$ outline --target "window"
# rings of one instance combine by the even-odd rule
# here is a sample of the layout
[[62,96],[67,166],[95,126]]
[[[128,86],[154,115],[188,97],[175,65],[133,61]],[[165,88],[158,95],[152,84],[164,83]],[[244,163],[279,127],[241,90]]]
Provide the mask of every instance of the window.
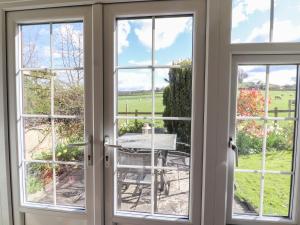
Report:
[[193,16],[149,17],[117,20],[117,53],[115,110],[115,137],[117,144],[122,146],[115,150],[115,195],[115,213],[131,212],[149,215],[165,215],[188,219],[190,215],[190,170],[192,129],[191,131],[192,111],[192,55],[193,33]]
[[295,0],[233,0],[232,21],[232,32],[231,43],[252,43],[275,42],[300,42],[299,23],[299,11],[300,13],[299,1]]
[[238,163],[230,162],[230,170],[233,176],[229,178],[229,214],[229,222],[237,224],[244,220],[250,220],[259,219],[267,221],[280,222],[294,221],[297,212],[295,200],[297,189],[297,167],[298,149],[297,145],[298,135],[298,110],[299,64],[290,62],[298,62],[291,56],[235,56],[233,61],[232,99],[236,99],[232,104],[231,133],[234,137],[238,152]]
[[18,26],[19,31],[18,56],[17,64],[20,68],[17,74],[17,87],[18,93],[17,104],[20,121],[18,126],[19,136],[19,155],[22,196],[22,205],[30,205],[64,207],[69,207],[81,209],[85,209],[85,177],[84,148],[73,144],[85,142],[84,101],[84,79],[83,56],[83,22],[70,22],[35,24],[22,24]]

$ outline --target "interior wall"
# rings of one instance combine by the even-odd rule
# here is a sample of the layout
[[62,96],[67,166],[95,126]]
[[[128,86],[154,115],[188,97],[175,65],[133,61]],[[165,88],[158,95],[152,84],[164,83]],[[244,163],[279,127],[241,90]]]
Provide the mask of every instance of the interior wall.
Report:
[[68,218],[62,217],[56,217],[43,215],[26,213],[25,222],[26,225],[51,225],[55,224],[64,225],[87,225],[86,221],[75,219]]

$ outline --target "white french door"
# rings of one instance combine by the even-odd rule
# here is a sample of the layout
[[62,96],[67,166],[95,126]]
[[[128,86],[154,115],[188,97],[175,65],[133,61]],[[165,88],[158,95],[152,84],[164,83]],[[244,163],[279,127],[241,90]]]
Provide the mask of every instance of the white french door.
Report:
[[105,156],[105,224],[170,224],[174,223],[179,224],[189,222],[196,224],[200,224],[201,206],[201,197],[204,103],[205,15],[204,1],[167,1],[141,3],[113,4],[104,6],[104,120]]
[[192,0],[186,1],[174,1],[111,4],[9,12],[7,18],[8,65],[11,163],[13,188],[14,218],[16,225],[36,225],[73,224],[77,225],[104,224],[181,224],[185,223],[200,224],[202,199],[202,163],[204,126],[205,76],[205,1]]
[[[94,76],[94,72],[92,64],[92,9],[97,8],[101,18],[101,11],[98,5],[80,7],[49,9],[9,12],[7,16],[8,70],[9,93],[11,166],[13,189],[14,223],[18,225],[35,224],[53,225],[58,224],[75,224],[82,225],[94,223],[94,211],[100,203],[94,201],[96,195],[93,186],[99,174],[94,175],[94,168],[100,168],[99,161],[93,160],[94,152],[100,152],[99,133],[98,125],[94,124],[93,116],[94,112],[93,91],[93,80],[97,80],[101,73]],[[96,134],[97,138],[93,138]]]

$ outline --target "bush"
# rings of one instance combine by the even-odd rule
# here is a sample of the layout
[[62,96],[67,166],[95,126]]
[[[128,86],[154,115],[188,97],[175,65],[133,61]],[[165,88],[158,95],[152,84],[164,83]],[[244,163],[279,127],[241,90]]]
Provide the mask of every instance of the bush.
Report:
[[121,123],[119,130],[119,134],[120,136],[126,133],[140,133],[142,132],[142,128],[144,125],[145,124],[141,121],[137,120],[133,121],[129,121],[128,123],[125,122]]
[[[277,126],[268,125],[267,138],[267,151],[287,151],[285,150],[293,151],[293,123],[288,123],[283,126],[275,125]],[[243,155],[250,154],[259,153],[262,151],[263,141],[263,136],[256,133],[252,131],[253,129],[249,132],[249,127],[246,126],[238,132],[237,131],[236,142],[239,149],[239,153]]]

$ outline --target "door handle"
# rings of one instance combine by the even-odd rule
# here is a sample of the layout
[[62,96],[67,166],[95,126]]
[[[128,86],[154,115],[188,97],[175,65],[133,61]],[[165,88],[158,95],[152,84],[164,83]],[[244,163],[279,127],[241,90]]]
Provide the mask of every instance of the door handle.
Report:
[[87,154],[88,160],[88,165],[92,166],[93,164],[93,136],[91,135],[88,136],[88,141],[86,142],[75,143],[69,144],[68,143],[67,148],[82,147],[88,146],[88,156]]
[[236,144],[233,143],[233,140],[231,136],[229,139],[228,147],[235,152],[235,155],[236,167],[240,166],[239,165],[239,160],[238,157],[239,159],[238,148],[236,145]]
[[108,168],[111,166],[111,152],[110,148],[122,148],[122,146],[120,145],[110,144],[110,140],[109,136],[105,136],[104,141],[104,151],[105,163],[105,167]]

